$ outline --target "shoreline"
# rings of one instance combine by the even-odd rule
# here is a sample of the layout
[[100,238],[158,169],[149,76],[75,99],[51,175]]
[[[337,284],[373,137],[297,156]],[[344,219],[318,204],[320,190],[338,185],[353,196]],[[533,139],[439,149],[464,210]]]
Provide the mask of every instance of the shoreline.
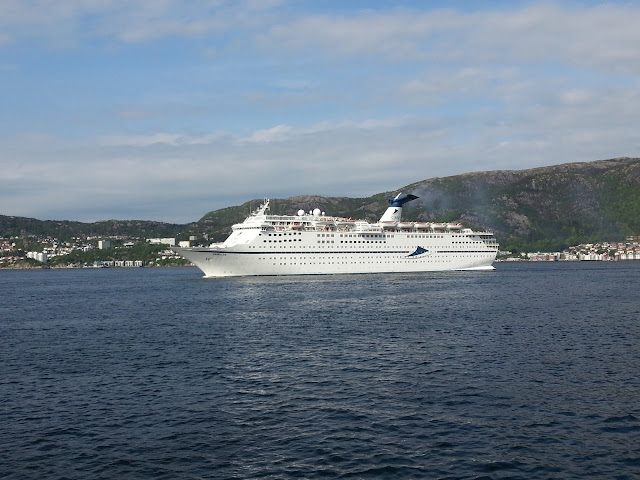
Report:
[[109,266],[105,267],[101,266],[51,266],[42,265],[44,266],[26,265],[0,266],[0,270],[67,270],[84,269],[88,270],[99,269],[126,269],[149,268],[165,268],[188,267],[197,268],[192,264],[185,265],[154,265],[132,266]]

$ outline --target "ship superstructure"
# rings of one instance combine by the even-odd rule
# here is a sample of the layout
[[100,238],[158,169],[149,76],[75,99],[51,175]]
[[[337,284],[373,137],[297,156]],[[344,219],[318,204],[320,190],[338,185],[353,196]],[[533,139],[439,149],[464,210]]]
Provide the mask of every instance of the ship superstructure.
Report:
[[232,233],[224,242],[211,244],[207,247],[173,248],[176,252],[196,265],[208,277],[259,275],[280,275],[409,272],[455,270],[494,270],[492,264],[498,252],[498,244],[491,232],[476,232],[457,223],[405,222],[400,219],[404,203],[419,198],[414,195],[399,195],[389,198],[390,205],[377,223],[326,215],[318,209],[307,212],[299,210],[296,215],[269,215],[269,199],[241,223],[232,226]]

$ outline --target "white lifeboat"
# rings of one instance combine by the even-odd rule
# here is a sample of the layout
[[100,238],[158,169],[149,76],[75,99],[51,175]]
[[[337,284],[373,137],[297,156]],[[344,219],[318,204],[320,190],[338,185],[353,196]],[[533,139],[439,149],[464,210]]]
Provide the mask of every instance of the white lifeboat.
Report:
[[328,217],[324,217],[317,219],[313,220],[314,224],[319,226],[330,225],[335,225],[336,223],[334,218]]

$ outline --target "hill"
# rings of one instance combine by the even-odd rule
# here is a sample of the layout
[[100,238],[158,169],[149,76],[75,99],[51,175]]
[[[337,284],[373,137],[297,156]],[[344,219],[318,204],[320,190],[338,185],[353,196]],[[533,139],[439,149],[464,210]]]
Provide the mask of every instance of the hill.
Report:
[[491,229],[506,248],[520,251],[557,250],[569,245],[611,239],[621,239],[630,235],[640,235],[640,158],[619,158],[585,163],[575,163],[517,171],[501,171],[474,173],[444,178],[436,178],[407,186],[406,190],[422,197],[412,210],[412,215],[423,220],[458,220],[465,224]]
[[181,234],[190,232],[198,227],[195,223],[183,225],[151,221],[133,220],[110,220],[91,223],[63,220],[39,220],[31,218],[0,215],[0,237],[23,237],[31,235],[38,236],[47,236],[57,238],[61,240],[68,240],[74,237],[98,236],[119,236],[145,238],[154,237],[171,237]]
[[[492,230],[504,248],[517,251],[558,250],[570,245],[601,240],[616,240],[631,235],[640,235],[640,158],[618,158],[584,163],[573,163],[525,170],[480,172],[425,180],[391,191],[364,198],[302,196],[272,201],[272,212],[276,214],[292,213],[301,208],[308,210],[316,207],[331,214],[376,221],[387,207],[387,197],[401,191],[418,195],[419,199],[406,205],[403,218],[407,220],[460,222],[470,227]],[[250,204],[257,205],[260,201],[254,200],[237,207],[232,207],[208,213],[198,222],[217,238],[225,238],[231,224],[241,221],[250,209]]]
[[[401,191],[418,195],[419,199],[406,205],[403,217],[407,220],[434,221],[457,221],[477,229],[488,229],[494,232],[504,249],[519,251],[558,250],[570,245],[601,240],[618,240],[630,235],[640,235],[640,158],[619,158],[583,163],[573,163],[525,170],[480,172],[425,180],[365,198],[302,196],[271,200],[271,211],[275,214],[291,214],[302,208],[308,210],[319,208],[328,214],[376,221],[387,207],[387,197]],[[114,220],[92,223],[64,221],[43,221],[19,217],[0,216],[0,236],[46,235],[63,239],[80,235],[103,236],[121,235],[144,238],[166,236],[184,238],[188,235],[207,236],[216,241],[227,237],[232,224],[242,221],[251,209],[257,207],[261,200],[253,200],[243,204],[209,212],[197,222],[184,225],[144,221],[122,221]]]

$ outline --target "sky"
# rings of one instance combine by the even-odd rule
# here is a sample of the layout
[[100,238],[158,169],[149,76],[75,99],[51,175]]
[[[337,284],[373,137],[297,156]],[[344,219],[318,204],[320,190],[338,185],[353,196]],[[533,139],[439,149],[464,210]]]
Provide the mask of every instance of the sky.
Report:
[[427,179],[487,170],[516,170],[567,163],[640,155],[640,1],[555,1],[211,0],[0,0],[0,215],[89,222],[110,219],[135,219],[185,223],[198,220],[207,212],[261,198],[283,198],[298,195],[365,197]]

